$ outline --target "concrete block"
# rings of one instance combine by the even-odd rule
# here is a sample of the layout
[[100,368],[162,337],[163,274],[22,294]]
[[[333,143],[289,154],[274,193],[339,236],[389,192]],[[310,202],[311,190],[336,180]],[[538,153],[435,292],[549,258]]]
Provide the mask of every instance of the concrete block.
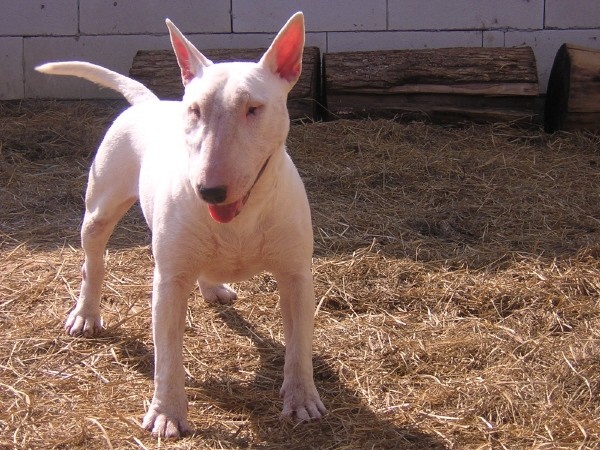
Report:
[[0,36],[9,36],[49,35],[56,34],[63,35],[76,34],[78,30],[77,18],[78,0],[53,0],[44,2],[16,0],[2,0],[0,12]]
[[328,52],[383,50],[429,48],[464,47],[481,47],[482,36],[480,31],[454,31],[436,32],[419,31],[415,32],[359,32],[355,33],[345,32],[328,33]]
[[23,51],[23,39],[19,37],[5,37],[0,39],[0,65],[2,69],[0,72],[0,100],[21,99],[24,97],[23,79],[23,63],[22,59]]
[[[275,33],[261,34],[251,33],[249,34],[237,33],[231,34],[187,34],[188,39],[201,51],[205,49],[230,48],[262,48],[266,49],[269,47],[276,35]],[[323,52],[326,48],[327,38],[326,33],[307,33],[305,37],[305,46],[318,46]]]
[[211,33],[231,32],[230,5],[229,0],[173,0],[166,2],[147,0],[126,1],[102,0],[81,0],[80,5],[80,30],[82,34],[131,34],[166,33],[165,18],[170,18],[182,32]]
[[544,0],[506,0],[501,2],[494,0],[465,0],[450,2],[446,0],[389,0],[389,30],[417,30],[490,29],[508,28],[523,29],[543,29],[543,18]]
[[307,31],[349,31],[386,30],[386,0],[373,0],[369,1],[353,0],[329,0],[325,2],[321,0],[302,0],[293,2],[277,0],[232,0],[233,32],[277,32],[285,23],[292,14],[298,11],[304,11]]
[[531,46],[535,54],[538,68],[540,91],[545,93],[553,61],[559,48],[565,42],[577,44],[593,48],[600,48],[600,30],[542,30],[529,32],[512,31],[506,32],[505,41],[506,47],[521,46]]
[[505,33],[504,31],[482,31],[483,39],[483,47],[504,47]]
[[545,28],[596,28],[600,27],[600,5],[597,0],[546,0],[545,15]]

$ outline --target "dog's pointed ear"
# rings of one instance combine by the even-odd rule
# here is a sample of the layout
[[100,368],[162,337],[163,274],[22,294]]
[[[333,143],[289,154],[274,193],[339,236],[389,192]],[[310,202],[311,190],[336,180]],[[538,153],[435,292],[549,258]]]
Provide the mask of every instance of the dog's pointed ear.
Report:
[[169,19],[166,19],[166,24],[169,30],[171,42],[181,71],[183,85],[185,86],[193,79],[202,75],[202,69],[214,64],[202,54],[180,31]]
[[291,17],[278,34],[273,42],[261,59],[259,63],[269,69],[283,79],[290,82],[290,89],[296,82],[300,75],[302,67],[302,58],[304,46],[305,34],[304,17],[302,12],[298,12]]

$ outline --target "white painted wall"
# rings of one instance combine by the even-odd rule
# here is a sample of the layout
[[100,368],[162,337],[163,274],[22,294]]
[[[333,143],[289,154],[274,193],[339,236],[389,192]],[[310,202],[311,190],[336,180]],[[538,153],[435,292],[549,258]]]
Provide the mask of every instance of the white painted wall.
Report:
[[110,97],[114,95],[78,80],[44,76],[32,71],[36,65],[47,61],[80,59],[100,64],[127,74],[136,50],[170,48],[163,18],[170,17],[199,48],[232,48],[266,47],[276,32],[293,12],[303,9],[307,24],[307,44],[320,47],[323,52],[361,50],[475,46],[532,46],[537,58],[541,89],[545,90],[553,59],[561,43],[570,42],[600,49],[600,2],[594,0],[279,0],[0,0],[0,99],[17,99],[34,97],[81,98]]

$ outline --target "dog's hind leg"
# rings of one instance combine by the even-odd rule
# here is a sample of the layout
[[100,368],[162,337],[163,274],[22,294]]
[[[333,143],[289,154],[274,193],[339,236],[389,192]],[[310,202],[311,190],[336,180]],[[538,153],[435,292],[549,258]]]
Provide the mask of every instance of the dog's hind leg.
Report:
[[[101,288],[104,276],[104,255],[107,243],[117,223],[138,198],[137,183],[137,178],[135,173],[129,176],[119,176],[113,171],[118,170],[116,166],[123,163],[123,158],[119,161],[111,161],[107,158],[97,157],[97,161],[92,165],[86,195],[86,209],[81,231],[81,241],[84,252],[84,262],[81,270],[82,280],[80,293],[78,301],[66,320],[65,327],[66,332],[72,336],[94,336],[102,330],[102,322],[100,311]],[[98,154],[102,153],[102,146]]]
[[230,305],[238,298],[236,293],[228,284],[212,284],[202,280],[198,280],[198,284],[203,297],[208,303],[215,305]]
[[80,295],[75,308],[70,312],[65,325],[66,332],[72,336],[83,335],[89,337],[98,334],[102,328],[102,322],[100,311],[101,289],[104,277],[104,252],[109,238],[117,222],[135,201],[135,199],[120,206],[121,209],[112,216],[104,216],[90,212],[86,212],[81,233],[82,245],[85,255],[84,263],[81,270],[82,280]]
[[102,322],[100,311],[101,289],[104,277],[104,254],[107,243],[117,222],[136,200],[136,198],[126,200],[119,205],[114,205],[114,209],[109,213],[100,208],[87,209],[85,214],[81,232],[82,245],[84,252],[84,262],[81,270],[82,280],[80,295],[75,307],[70,313],[65,325],[66,332],[73,336],[83,335],[88,337],[98,334],[102,328]]

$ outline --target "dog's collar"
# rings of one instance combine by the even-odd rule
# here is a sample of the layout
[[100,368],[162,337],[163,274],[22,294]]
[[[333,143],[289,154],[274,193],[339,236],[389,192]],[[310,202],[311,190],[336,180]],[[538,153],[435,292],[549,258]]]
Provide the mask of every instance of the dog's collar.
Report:
[[256,178],[254,182],[246,194],[243,200],[243,204],[245,204],[249,197],[254,187],[257,183],[261,177],[265,170],[270,160],[271,156],[269,156],[259,171]]
[[269,156],[259,171],[257,176],[250,190],[254,187],[262,175],[266,168],[268,163],[269,163],[271,156]]

